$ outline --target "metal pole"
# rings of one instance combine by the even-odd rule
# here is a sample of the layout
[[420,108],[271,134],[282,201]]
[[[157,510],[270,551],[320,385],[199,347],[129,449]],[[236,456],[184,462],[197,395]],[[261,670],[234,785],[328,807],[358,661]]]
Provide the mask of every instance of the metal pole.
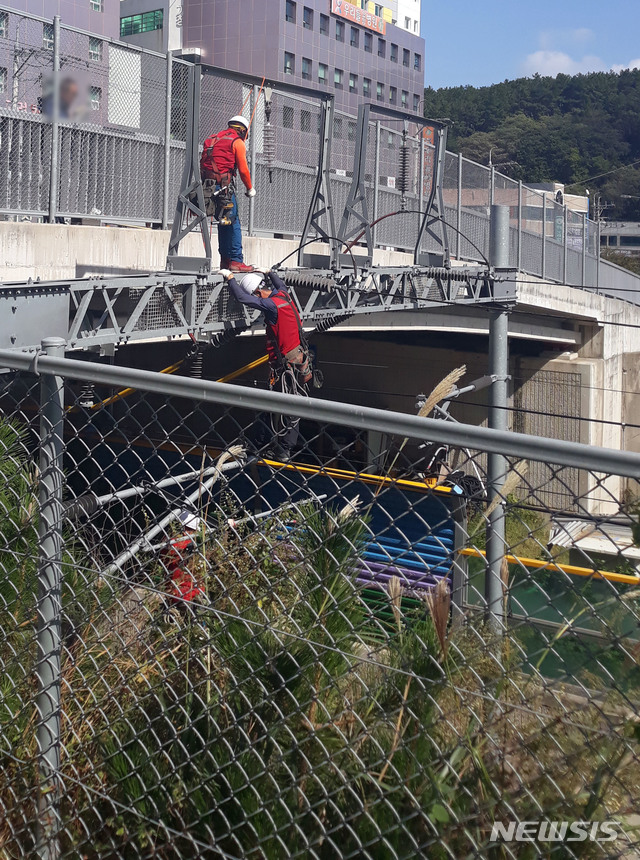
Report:
[[565,204],[563,214],[563,271],[562,280],[563,284],[567,284],[568,266],[568,208]]
[[[376,121],[376,136],[374,166],[374,187],[373,210],[373,222],[376,221],[379,215],[379,184],[380,162],[381,130],[381,120]],[[371,229],[372,244],[374,248],[376,244],[377,225],[374,225]]]
[[[37,720],[36,730],[39,782],[36,855],[41,860],[56,860],[60,857],[58,803],[59,797],[61,660],[61,566],[62,560],[64,381],[61,377],[46,373],[41,376],[39,517],[38,524],[39,556],[38,572],[36,698]],[[42,354],[64,359],[65,340],[55,337],[42,340]]]
[[542,237],[541,260],[541,276],[543,279],[546,275],[546,193],[543,193],[542,197],[543,201],[542,212]]
[[491,208],[489,260],[492,267],[497,268],[505,269],[509,267],[510,238],[509,234],[510,224],[510,212],[507,206],[494,204]]
[[586,271],[587,249],[587,217],[585,213],[583,213],[582,234],[582,252],[581,275],[581,285],[586,287]]
[[518,270],[522,270],[522,221],[523,209],[522,202],[523,186],[522,181],[518,181],[518,215],[517,250],[517,266]]
[[597,227],[597,233],[596,242],[597,240],[595,260],[596,264],[596,281],[595,283],[596,289],[599,289],[600,281],[600,266],[601,244],[601,222],[598,216]]
[[59,125],[60,101],[60,15],[55,15],[53,21],[53,79],[52,84],[53,88],[52,111],[52,129],[49,196],[49,223],[55,223],[58,206],[59,160]]
[[[257,146],[257,137],[254,127],[251,131],[249,139],[250,149],[249,157],[250,163],[250,169],[252,177],[255,180]],[[248,225],[247,236],[254,236],[255,201],[255,197],[249,198],[248,217]],[[256,107],[259,95],[259,87],[254,83],[251,100],[251,106],[252,116],[256,116],[257,112]]]
[[[490,505],[497,498],[501,500],[495,509],[490,513],[486,528],[486,557],[485,596],[487,619],[490,628],[496,633],[502,631],[504,613],[502,571],[506,547],[505,524],[505,516],[501,493],[505,477],[507,462],[504,456],[498,452],[488,454],[487,483],[487,498]],[[504,310],[493,310],[490,317],[489,342],[489,374],[496,376],[490,391],[488,424],[490,428],[504,431],[508,429],[507,401],[508,369],[508,312]]]
[[[488,460],[487,498],[490,505],[497,498],[499,503],[489,516],[486,528],[486,560],[485,593],[487,620],[490,627],[496,633],[503,629],[503,616],[504,612],[502,574],[506,546],[505,533],[505,518],[501,492],[506,470],[506,460],[502,453],[489,453]],[[495,378],[490,390],[488,422],[490,428],[506,431],[508,427],[507,405],[508,365],[508,312],[500,308],[491,311],[489,334],[489,374]],[[509,210],[507,206],[493,205],[491,209],[490,238],[490,264],[495,269],[507,269],[509,262]]]
[[492,165],[490,169],[490,205],[493,205],[495,200],[495,167]]
[[461,255],[462,221],[462,194],[463,172],[463,156],[459,152],[458,157],[457,197],[457,209],[456,226],[457,230],[456,247],[456,258],[460,261]]
[[172,78],[173,56],[170,50],[167,54],[166,79],[166,96],[165,119],[164,148],[163,202],[162,219],[162,229],[167,229],[168,225],[169,212],[170,166],[171,124],[172,100]]
[[420,142],[419,173],[418,205],[418,210],[422,213],[424,205],[424,179],[425,157],[425,141],[423,137],[421,137]]

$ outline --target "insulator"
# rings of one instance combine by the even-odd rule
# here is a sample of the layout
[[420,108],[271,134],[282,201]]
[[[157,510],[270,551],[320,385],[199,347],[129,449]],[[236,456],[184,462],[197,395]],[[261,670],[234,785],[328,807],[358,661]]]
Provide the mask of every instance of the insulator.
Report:
[[263,155],[266,164],[270,170],[273,168],[275,162],[276,152],[276,129],[268,122],[263,129]]
[[200,345],[190,362],[189,373],[190,377],[196,379],[202,379],[203,375],[204,359],[204,348]]
[[226,329],[222,332],[217,333],[212,336],[210,342],[211,347],[217,348],[231,341],[243,331],[247,328],[246,324],[236,325],[235,327]]
[[407,193],[409,189],[409,177],[410,155],[409,147],[404,141],[400,149],[400,156],[399,175],[397,185],[398,189],[403,195]]
[[321,333],[325,332],[337,324],[341,323],[355,315],[352,313],[348,313],[327,318],[323,320],[316,326],[315,331],[317,333]]

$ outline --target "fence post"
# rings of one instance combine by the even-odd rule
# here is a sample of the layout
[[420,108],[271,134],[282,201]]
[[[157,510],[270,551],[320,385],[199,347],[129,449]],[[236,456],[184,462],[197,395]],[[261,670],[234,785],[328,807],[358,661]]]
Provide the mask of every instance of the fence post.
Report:
[[[39,860],[56,860],[61,855],[58,837],[59,823],[60,707],[61,667],[61,594],[63,457],[64,379],[44,373],[41,378],[40,403],[40,464],[38,537],[39,545],[37,625],[36,701],[37,717],[36,731],[39,778],[38,811],[36,854]],[[65,340],[53,336],[42,341],[42,354],[64,357]]]
[[582,236],[582,252],[581,275],[581,285],[586,287],[586,270],[587,248],[587,217],[586,213],[583,213]]
[[563,211],[563,238],[564,242],[563,251],[563,275],[562,280],[563,284],[567,284],[568,270],[568,207],[564,204]]
[[[250,149],[249,156],[251,175],[255,177],[256,168],[255,166],[257,150],[257,136],[254,128],[251,134],[249,140]],[[248,225],[247,236],[254,236],[254,224],[255,202],[255,197],[249,198],[248,217]],[[258,102],[259,94],[259,87],[254,84],[251,96],[251,116],[254,117],[257,110],[256,106]]]
[[165,121],[164,148],[163,202],[162,219],[162,230],[167,229],[168,225],[169,211],[170,175],[170,154],[171,132],[172,92],[172,80],[173,58],[172,52],[168,51],[167,56],[166,79],[166,98]]
[[522,222],[523,208],[522,203],[523,185],[521,179],[518,183],[518,209],[517,248],[517,266],[518,270],[522,270]]
[[[380,162],[381,123],[378,119],[375,124],[376,130],[375,158],[374,161],[374,185],[373,208],[373,221],[377,221],[379,210],[379,184]],[[372,246],[376,247],[377,224],[371,228],[371,236]]]
[[456,239],[456,257],[459,261],[461,257],[462,220],[462,194],[463,172],[463,157],[461,153],[458,153],[457,190],[457,203],[456,226],[457,230]]
[[491,164],[490,171],[490,205],[493,205],[495,201],[495,167]]
[[52,133],[50,157],[49,209],[49,223],[55,223],[58,206],[59,147],[60,84],[60,15],[55,15],[53,21],[53,50],[52,99]]
[[[501,494],[506,472],[506,459],[502,454],[490,453],[488,457],[488,475],[487,498],[490,505],[496,498],[499,502],[489,516],[486,531],[486,557],[485,594],[487,621],[493,632],[502,632],[504,611],[502,574],[505,552],[505,517]],[[489,375],[494,377],[490,392],[488,423],[490,428],[508,430],[507,400],[508,390],[508,311],[497,307],[490,314],[489,343]],[[509,268],[509,207],[493,205],[491,209],[490,236],[490,263],[493,268],[500,269]]]
[[543,192],[542,198],[543,202],[542,211],[542,236],[541,259],[541,277],[545,279],[546,273],[546,192]]
[[600,270],[601,248],[601,222],[598,215],[597,227],[596,246],[595,260],[596,266],[596,273],[595,286],[597,290],[599,290],[600,282]]

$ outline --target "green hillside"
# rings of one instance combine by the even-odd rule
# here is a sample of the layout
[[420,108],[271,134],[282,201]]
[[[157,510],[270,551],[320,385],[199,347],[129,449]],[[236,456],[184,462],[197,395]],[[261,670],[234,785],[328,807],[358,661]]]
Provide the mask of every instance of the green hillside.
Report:
[[512,178],[530,182],[560,181],[568,185],[577,182],[576,191],[585,190],[584,180],[592,195],[597,191],[616,206],[605,213],[609,219],[640,219],[640,200],[626,200],[621,195],[640,195],[640,163],[594,181],[593,177],[640,160],[640,70],[627,71],[617,74],[613,72],[571,76],[521,78],[482,88],[464,87],[425,89],[425,115],[435,118],[448,118],[453,121],[449,137],[449,148],[483,164],[489,164],[489,154],[496,169]]

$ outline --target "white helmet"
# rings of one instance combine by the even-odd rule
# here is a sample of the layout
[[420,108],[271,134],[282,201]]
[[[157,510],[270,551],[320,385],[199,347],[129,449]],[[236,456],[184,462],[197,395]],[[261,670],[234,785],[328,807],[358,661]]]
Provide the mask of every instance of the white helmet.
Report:
[[187,510],[184,510],[179,514],[178,519],[184,528],[195,531],[199,529],[202,523],[201,518],[195,514]]
[[254,294],[257,289],[261,288],[264,284],[264,275],[256,272],[245,274],[239,281],[240,286],[250,295]]
[[243,126],[248,132],[249,126],[249,122],[244,116],[240,115],[236,115],[229,120],[229,127],[235,124]]

